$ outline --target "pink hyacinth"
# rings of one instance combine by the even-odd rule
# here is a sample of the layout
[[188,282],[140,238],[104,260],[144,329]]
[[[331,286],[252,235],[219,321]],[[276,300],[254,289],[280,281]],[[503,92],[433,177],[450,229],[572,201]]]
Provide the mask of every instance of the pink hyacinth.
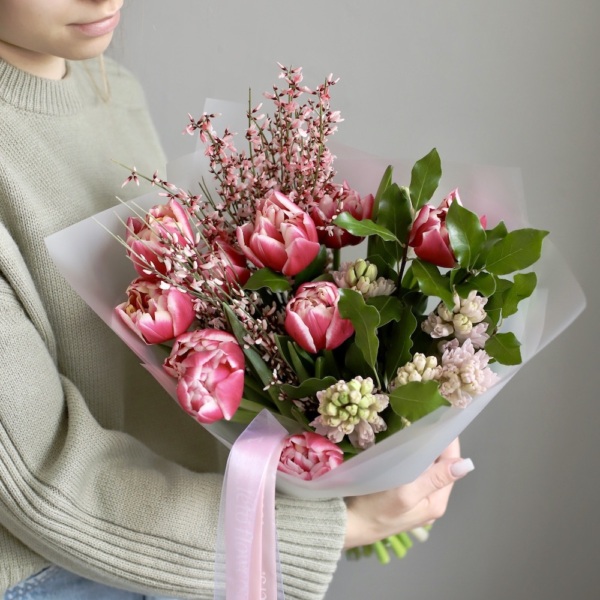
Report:
[[461,346],[457,339],[445,344],[441,361],[442,365],[442,371],[438,381],[440,385],[440,394],[454,406],[462,408],[468,406],[474,397],[483,393],[499,380],[499,376],[487,366],[490,359],[489,355],[483,350],[476,351],[470,339],[467,339]]
[[172,198],[167,204],[157,205],[150,209],[144,220],[134,216],[127,220],[127,229],[126,240],[129,255],[137,272],[142,277],[153,280],[157,276],[150,272],[149,264],[159,273],[165,276],[169,271],[168,256],[171,250],[171,246],[194,246],[194,234],[185,208]]
[[131,283],[127,290],[128,300],[116,307],[116,311],[127,326],[131,329],[148,344],[158,344],[172,339],[186,331],[193,322],[195,315],[191,296],[175,288],[164,289],[156,282],[138,278]]
[[322,436],[311,432],[305,432],[292,435],[287,438],[281,454],[278,470],[304,480],[310,480],[318,478],[336,467],[343,462],[343,452],[338,446]]
[[331,350],[339,346],[355,332],[350,320],[341,318],[338,310],[339,290],[335,284],[323,281],[306,283],[300,286],[293,297],[286,306],[286,315],[284,325],[287,332],[305,351],[316,353],[323,349]]
[[268,267],[287,276],[296,275],[310,264],[319,252],[320,246],[315,225],[310,216],[289,200],[285,195],[275,191],[270,194],[259,203],[253,223],[247,223],[237,228],[236,234],[241,249],[249,260],[258,267]]
[[171,375],[178,378],[177,392],[178,400],[183,409],[202,423],[210,423],[223,419],[229,420],[238,408],[243,394],[245,357],[234,336],[226,332],[212,329],[193,330],[179,337],[173,347],[170,355],[165,361],[163,368]]

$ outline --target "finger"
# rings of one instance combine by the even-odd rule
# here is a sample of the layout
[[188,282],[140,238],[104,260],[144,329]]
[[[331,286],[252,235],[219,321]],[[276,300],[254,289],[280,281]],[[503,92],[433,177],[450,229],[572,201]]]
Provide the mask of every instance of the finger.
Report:
[[441,458],[430,467],[411,484],[404,489],[403,492],[410,495],[410,498],[405,498],[405,502],[417,505],[420,501],[441,490],[449,486],[466,475],[475,468],[471,459],[451,458]]
[[441,454],[436,460],[437,463],[441,459],[447,458],[451,458],[455,459],[460,458],[460,445],[459,438],[456,438]]

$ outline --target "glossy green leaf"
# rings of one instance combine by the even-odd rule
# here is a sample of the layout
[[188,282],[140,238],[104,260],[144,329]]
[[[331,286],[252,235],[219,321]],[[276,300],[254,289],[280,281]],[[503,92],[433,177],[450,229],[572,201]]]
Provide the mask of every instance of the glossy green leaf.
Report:
[[477,290],[481,296],[488,297],[492,296],[496,291],[497,286],[495,277],[488,273],[482,272],[475,276],[460,284],[456,285],[457,292],[462,298],[466,298],[470,290]]
[[411,310],[407,307],[399,321],[390,323],[388,332],[385,338],[384,356],[385,358],[385,373],[386,381],[390,381],[396,374],[398,368],[402,366],[411,359],[411,350],[413,343],[412,336],[417,327],[417,320]]
[[383,193],[379,203],[379,209],[376,223],[392,232],[397,241],[390,242],[382,241],[381,244],[388,255],[393,257],[395,264],[390,264],[390,267],[395,268],[396,264],[400,262],[404,253],[404,248],[408,240],[409,233],[413,218],[413,212],[407,188],[402,188],[393,182]]
[[253,273],[244,286],[244,289],[249,290],[257,290],[265,287],[273,292],[286,292],[291,290],[291,286],[288,280],[284,275],[276,273],[270,269],[266,268],[262,268]]
[[500,363],[506,365],[516,365],[522,363],[520,348],[521,344],[511,331],[506,333],[498,333],[488,339],[485,346],[485,351],[493,358]]
[[442,174],[441,161],[437,150],[434,148],[425,156],[416,162],[411,172],[410,193],[410,197],[414,210],[417,211],[431,199],[437,188]]
[[477,215],[462,206],[457,202],[451,202],[446,219],[446,224],[450,240],[450,244],[457,261],[461,267],[469,269],[474,266],[477,258],[482,250],[486,239],[486,234]]
[[448,406],[450,403],[441,396],[437,382],[433,381],[426,382],[410,382],[395,389],[390,395],[390,405],[392,409],[397,415],[402,416],[412,422],[416,421],[442,406]]
[[375,307],[379,313],[379,323],[378,327],[382,327],[391,321],[399,321],[402,317],[405,308],[401,300],[395,296],[378,296],[370,298],[366,301],[367,305]]
[[353,290],[347,289],[341,289],[338,304],[338,309],[341,317],[351,321],[355,331],[355,340],[356,344],[361,351],[367,363],[371,369],[376,370],[376,364],[379,345],[379,341],[377,335],[377,329],[379,325],[379,313],[375,307],[366,304],[362,294]]
[[377,219],[379,204],[381,198],[386,189],[391,185],[392,181],[393,168],[390,164],[386,169],[379,184],[374,200],[374,204],[372,214],[372,219],[375,220]]
[[321,379],[313,378],[309,378],[305,380],[298,386],[294,386],[287,384],[282,384],[281,389],[289,398],[296,399],[315,396],[317,392],[325,389],[336,383],[337,380],[333,377],[329,376]]
[[359,220],[355,218],[348,212],[343,212],[334,218],[332,222],[339,227],[356,236],[363,237],[374,235],[378,236],[385,241],[395,242],[399,242],[395,235],[388,229],[368,219]]
[[420,290],[428,296],[439,297],[447,306],[451,307],[454,305],[453,294],[450,288],[448,279],[440,273],[438,268],[434,265],[420,260],[414,260],[412,263],[412,270],[413,276],[417,279]]
[[519,274],[515,274],[514,279],[514,283],[504,295],[504,299],[502,313],[503,318],[507,317],[517,312],[517,308],[520,301],[531,296],[537,284],[537,277],[535,273],[531,272],[529,273]]
[[498,275],[508,274],[520,270],[527,268],[533,264],[540,258],[542,242],[548,232],[540,230],[527,228],[513,231],[508,233],[505,237],[492,247],[488,254],[486,262],[486,269],[491,273]]

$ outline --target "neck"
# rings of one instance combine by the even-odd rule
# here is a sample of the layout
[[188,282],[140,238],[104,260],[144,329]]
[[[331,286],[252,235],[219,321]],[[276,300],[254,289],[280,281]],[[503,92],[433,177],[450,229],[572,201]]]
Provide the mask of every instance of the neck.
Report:
[[59,80],[63,78],[66,73],[66,62],[64,58],[49,55],[45,55],[15,47],[10,44],[0,41],[0,58],[20,69],[36,76],[55,80]]

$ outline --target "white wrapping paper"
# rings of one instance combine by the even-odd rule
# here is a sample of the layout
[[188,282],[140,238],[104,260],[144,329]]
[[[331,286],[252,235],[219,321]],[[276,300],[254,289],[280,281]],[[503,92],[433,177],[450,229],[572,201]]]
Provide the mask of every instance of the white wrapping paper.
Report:
[[[495,386],[477,398],[465,409],[443,407],[356,456],[315,481],[302,481],[282,473],[277,476],[277,489],[294,496],[309,499],[358,495],[384,490],[410,482],[420,475],[504,387],[523,365],[563,331],[585,308],[585,300],[582,290],[552,242],[544,239],[542,257],[533,267],[538,276],[538,285],[532,297],[521,303],[519,312],[502,324],[502,331],[512,331],[522,343],[523,364],[514,367],[494,366],[501,379]],[[176,400],[176,381],[166,374],[161,367],[165,354],[163,350],[145,344],[114,315],[114,307],[124,300],[126,288],[136,275],[122,245],[104,229],[122,238],[125,232],[123,223],[132,212],[147,209],[163,200],[154,192],[127,204],[121,204],[47,238],[47,245],[53,259],[72,287],[137,355],[142,363]],[[434,202],[439,202],[451,189],[458,188],[463,204],[480,215],[486,214],[490,228],[503,219],[509,230],[528,226],[519,170],[486,166],[472,166],[444,163],[442,156],[443,175]],[[331,147],[338,157],[335,163],[338,182],[345,180],[362,194],[374,193],[388,163],[394,166],[394,181],[408,185],[413,161],[390,161],[369,156],[357,151]],[[198,192],[198,182],[206,173],[207,160],[201,148],[196,152],[170,163],[167,169],[167,179],[179,187]],[[220,121],[231,130],[243,133],[246,126],[243,108],[239,104],[208,101],[204,110],[221,114]],[[234,423],[218,422],[204,426],[224,444],[231,446],[244,427]],[[356,258],[360,250],[351,250]]]

